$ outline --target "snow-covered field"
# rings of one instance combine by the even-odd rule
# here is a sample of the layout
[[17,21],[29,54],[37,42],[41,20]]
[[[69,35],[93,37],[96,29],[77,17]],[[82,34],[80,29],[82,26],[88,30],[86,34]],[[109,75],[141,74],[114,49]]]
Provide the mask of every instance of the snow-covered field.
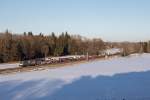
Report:
[[8,75],[0,75],[0,100],[124,100],[122,99],[129,100],[150,100],[150,54],[142,54],[140,55],[130,55],[132,56],[121,58],[123,57],[104,60],[99,61],[89,62],[82,64],[65,67],[58,68],[54,69],[49,69],[41,71],[27,72]]

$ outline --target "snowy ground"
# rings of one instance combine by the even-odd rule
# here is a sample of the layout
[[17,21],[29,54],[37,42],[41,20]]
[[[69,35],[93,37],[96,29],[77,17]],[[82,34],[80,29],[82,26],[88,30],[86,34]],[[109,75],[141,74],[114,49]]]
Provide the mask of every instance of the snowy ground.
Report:
[[99,61],[90,62],[83,64],[65,67],[63,67],[55,69],[49,69],[41,71],[29,72],[20,73],[16,74],[8,75],[0,75],[0,100],[56,100],[124,100],[122,99],[129,100],[150,100],[150,94],[149,96],[150,90],[150,54],[144,54],[140,55],[132,55],[128,57],[122,58],[117,58]]
[[1,69],[14,68],[19,67],[19,63],[9,63],[11,64],[7,63],[3,63],[5,64],[0,64],[0,69]]

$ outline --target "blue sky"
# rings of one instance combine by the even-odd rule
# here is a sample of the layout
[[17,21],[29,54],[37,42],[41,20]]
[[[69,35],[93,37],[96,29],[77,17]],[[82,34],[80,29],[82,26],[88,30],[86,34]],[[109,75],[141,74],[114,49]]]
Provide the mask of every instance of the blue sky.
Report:
[[42,32],[46,34],[53,32],[60,33],[64,31],[67,31],[72,34],[79,34],[90,38],[99,37],[107,41],[135,41],[146,40],[150,39],[150,5],[150,0],[0,0],[0,31],[4,31],[8,28],[12,32],[22,33],[25,31],[30,31],[34,32],[38,34],[38,33]]

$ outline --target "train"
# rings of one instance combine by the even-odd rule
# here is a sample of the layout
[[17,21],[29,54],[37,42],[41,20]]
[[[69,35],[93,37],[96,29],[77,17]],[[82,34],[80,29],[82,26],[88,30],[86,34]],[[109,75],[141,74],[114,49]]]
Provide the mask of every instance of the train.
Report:
[[99,55],[91,55],[93,56],[86,54],[88,55],[71,55],[67,56],[53,57],[40,58],[29,60],[20,61],[20,62],[19,66],[23,67],[30,66],[34,66],[43,65],[50,64],[61,63],[74,61],[87,60],[98,58],[100,58],[110,56],[117,55],[115,54],[119,55],[121,54],[123,50],[119,48],[120,49],[116,48],[110,48],[112,49],[107,49],[100,52]]
[[43,65],[50,64],[60,63],[67,62],[75,61],[82,60],[86,59],[87,58],[83,55],[78,56],[80,55],[71,55],[73,56],[68,56],[54,57],[40,58],[35,59],[27,60],[20,61],[19,65],[20,67],[33,66]]

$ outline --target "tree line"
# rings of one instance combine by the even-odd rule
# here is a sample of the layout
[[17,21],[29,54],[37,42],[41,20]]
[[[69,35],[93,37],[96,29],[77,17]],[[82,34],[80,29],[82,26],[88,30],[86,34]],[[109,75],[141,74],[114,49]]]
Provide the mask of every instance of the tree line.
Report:
[[127,56],[134,53],[150,53],[150,41],[146,41],[148,42],[117,42],[107,43],[107,45],[110,45],[110,43],[112,47],[122,48],[123,50],[122,56]]
[[38,58],[41,58],[49,56],[62,56],[67,55],[86,54],[87,52],[90,54],[95,55],[99,53],[99,51],[104,49],[105,48],[105,44],[102,39],[98,38],[99,39],[89,39],[82,37],[78,35],[71,35],[66,32],[64,34],[64,32],[58,36],[53,32],[52,33],[48,35],[44,35],[41,33],[37,35],[35,35],[31,32],[25,32],[22,34],[12,34],[11,32],[7,31],[6,32],[0,33],[0,62],[6,62],[22,60],[26,60]]
[[52,33],[48,35],[44,35],[41,33],[37,35],[35,35],[31,32],[25,32],[22,34],[13,34],[7,30],[6,32],[0,33],[0,63],[13,61],[26,60],[38,58],[41,58],[49,56],[55,56],[74,55],[86,55],[87,51],[89,55],[97,55],[99,54],[101,50],[112,48],[122,48],[123,50],[123,56],[126,56],[133,53],[150,53],[150,41],[148,42],[105,42],[100,38],[90,39],[83,37],[79,35],[71,35],[67,32],[63,32],[59,35],[56,35],[53,31]]

